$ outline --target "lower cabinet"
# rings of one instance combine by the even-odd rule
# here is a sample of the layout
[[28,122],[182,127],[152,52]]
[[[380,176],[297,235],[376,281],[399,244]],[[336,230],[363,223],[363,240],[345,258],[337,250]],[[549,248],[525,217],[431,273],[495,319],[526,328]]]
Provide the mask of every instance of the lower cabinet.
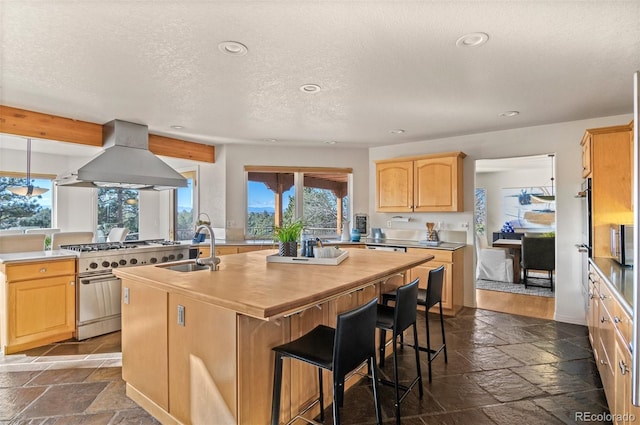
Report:
[[4,353],[9,354],[71,338],[75,331],[75,280],[76,262],[75,258],[32,262],[9,263],[4,265],[0,277],[4,277],[0,307],[0,318],[2,325],[0,332]]
[[[445,273],[443,285],[442,302],[443,314],[447,315],[454,316],[462,309],[463,303],[464,269],[464,251],[460,249],[453,251],[433,249],[412,248],[408,248],[406,252],[427,252],[432,255],[434,255],[434,259],[410,270],[409,277],[410,282],[416,278],[420,279],[419,288],[426,289],[428,279],[429,271],[441,266],[445,266]],[[431,311],[435,312],[439,309],[437,306]]]
[[[335,326],[337,314],[355,308],[380,295],[380,284],[376,283],[279,319],[263,320],[241,315],[188,296],[127,279],[123,281],[122,322],[123,378],[127,384],[127,395],[164,423],[204,424],[231,423],[248,424],[269,423],[271,410],[274,355],[271,348],[301,336],[320,324]],[[301,362],[285,360],[283,367],[283,391],[281,397],[281,420],[286,422],[311,400],[317,398],[317,370]],[[331,375],[325,372],[325,397],[328,405],[332,397]],[[349,387],[356,384],[360,376],[354,375],[345,385]],[[306,414],[311,418],[320,412],[317,406]]]
[[611,415],[613,423],[617,425],[624,425],[634,423],[640,418],[640,409],[631,403],[631,370],[632,366],[629,345],[631,334],[631,319],[623,307],[617,300],[604,277],[600,275],[594,267],[590,266],[589,300],[587,318],[589,329],[589,336]]

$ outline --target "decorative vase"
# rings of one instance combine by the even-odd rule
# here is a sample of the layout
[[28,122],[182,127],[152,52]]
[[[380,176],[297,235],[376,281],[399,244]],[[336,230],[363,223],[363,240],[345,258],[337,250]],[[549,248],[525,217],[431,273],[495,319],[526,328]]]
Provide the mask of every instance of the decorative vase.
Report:
[[282,256],[293,257],[297,257],[297,241],[290,241],[288,242],[279,242],[279,255]]
[[351,231],[351,241],[354,242],[359,242],[361,236],[359,230],[355,228],[354,227]]

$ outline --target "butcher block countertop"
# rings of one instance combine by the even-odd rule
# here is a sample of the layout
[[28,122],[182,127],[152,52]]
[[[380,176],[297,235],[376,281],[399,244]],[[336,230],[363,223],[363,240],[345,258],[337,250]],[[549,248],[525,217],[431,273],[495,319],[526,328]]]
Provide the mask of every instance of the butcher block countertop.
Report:
[[130,279],[178,293],[258,319],[275,319],[301,310],[409,269],[433,259],[432,255],[425,253],[403,253],[358,249],[347,249],[350,256],[338,265],[322,265],[267,263],[266,256],[276,254],[278,250],[267,250],[222,256],[218,271],[205,270],[190,272],[180,272],[167,269],[163,266],[176,263],[166,263],[161,266],[147,266],[113,269],[114,274],[125,280]]

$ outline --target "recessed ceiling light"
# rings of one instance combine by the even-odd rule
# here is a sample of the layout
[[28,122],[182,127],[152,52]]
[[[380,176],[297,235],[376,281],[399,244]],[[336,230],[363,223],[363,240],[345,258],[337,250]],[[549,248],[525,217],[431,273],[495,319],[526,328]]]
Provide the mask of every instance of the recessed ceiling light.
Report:
[[184,126],[180,125],[171,125],[170,128],[178,130],[183,129],[184,129]]
[[401,134],[405,133],[405,130],[403,129],[395,129],[390,131],[391,134]]
[[305,84],[300,87],[300,89],[301,91],[307,93],[316,93],[320,91],[321,89],[321,87],[319,85],[315,84]]
[[518,111],[507,111],[499,114],[497,115],[500,117],[513,117],[519,115],[520,112]]
[[489,38],[488,34],[480,32],[473,33],[467,34],[459,38],[456,42],[456,46],[461,47],[477,47],[482,45],[486,43]]
[[329,141],[325,141],[326,144],[333,145],[337,144],[337,142],[335,141],[331,140]]
[[277,142],[279,140],[272,138],[266,138],[264,139],[263,140],[263,141],[273,143]]
[[226,41],[221,43],[217,46],[221,52],[225,54],[237,56],[242,56],[248,53],[248,48],[243,44],[239,42],[233,41]]

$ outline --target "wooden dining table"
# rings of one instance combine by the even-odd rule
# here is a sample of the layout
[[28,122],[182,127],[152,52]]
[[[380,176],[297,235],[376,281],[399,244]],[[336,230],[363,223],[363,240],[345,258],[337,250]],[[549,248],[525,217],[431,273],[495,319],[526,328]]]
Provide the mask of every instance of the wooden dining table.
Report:
[[493,242],[492,246],[499,248],[508,248],[514,256],[513,263],[513,271],[514,283],[520,283],[521,279],[521,270],[520,265],[522,242],[520,239],[498,239]]

